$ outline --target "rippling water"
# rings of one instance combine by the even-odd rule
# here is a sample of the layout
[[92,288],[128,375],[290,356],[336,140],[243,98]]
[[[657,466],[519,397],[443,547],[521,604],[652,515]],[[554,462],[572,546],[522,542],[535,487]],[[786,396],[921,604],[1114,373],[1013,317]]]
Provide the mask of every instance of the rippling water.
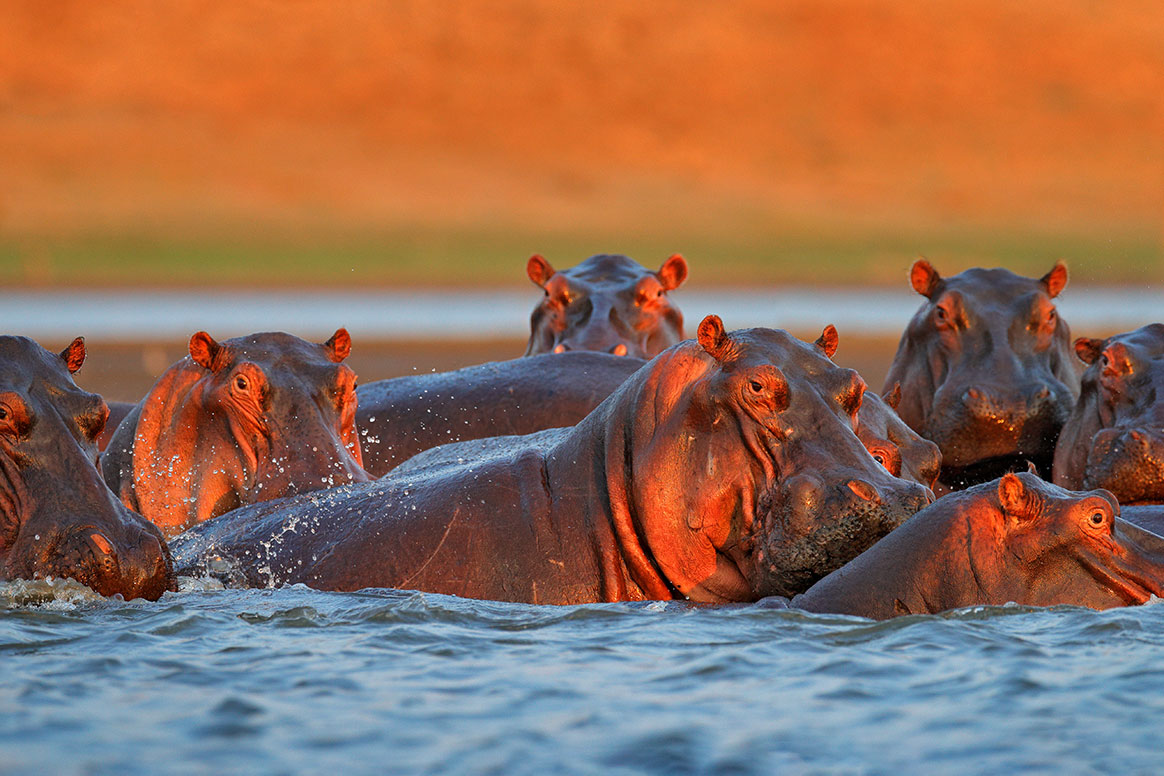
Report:
[[979,608],[937,617],[913,616],[882,623],[749,606],[711,609],[669,604],[540,607],[465,600],[429,594],[374,590],[352,594],[320,593],[302,587],[246,591],[199,590],[196,583],[155,603],[103,599],[72,583],[0,583],[0,773],[604,773],[841,773],[956,772],[1157,773],[1164,764],[1164,605],[1099,612],[1074,609]]

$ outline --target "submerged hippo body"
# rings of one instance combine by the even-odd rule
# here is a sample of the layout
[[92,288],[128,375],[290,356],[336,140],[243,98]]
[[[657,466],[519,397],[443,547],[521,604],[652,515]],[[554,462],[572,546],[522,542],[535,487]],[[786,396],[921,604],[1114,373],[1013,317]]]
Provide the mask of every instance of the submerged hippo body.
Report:
[[1080,396],[1059,438],[1054,461],[1054,482],[1066,488],[1104,488],[1114,493],[1121,503],[1164,503],[1164,324],[1155,323],[1136,330],[1103,340],[1080,338],[1076,341],[1076,353],[1088,366],[1083,375]]
[[944,497],[916,515],[869,550],[792,600],[792,606],[818,612],[842,613],[884,619],[903,614],[935,613],[965,606],[1014,603],[1036,606],[1067,604],[1101,609],[1142,603],[1164,591],[1164,541],[1115,520],[1119,507],[1107,491],[1071,492],[1042,481],[1031,473],[1014,474]]
[[190,355],[168,369],[138,406],[121,423],[100,462],[106,481],[128,506],[158,525],[169,536],[239,506],[369,478],[363,469],[355,426],[355,373],[341,363],[351,350],[347,332],[341,329],[325,344],[314,344],[285,333],[259,333],[218,343],[202,331],[190,338]]
[[[854,372],[836,367],[815,348],[779,331],[757,329],[727,334],[713,315],[700,326],[699,341],[675,345],[634,374],[608,399],[576,426],[527,436],[468,441],[432,450],[377,481],[243,509],[191,529],[174,543],[181,569],[229,568],[246,585],[300,583],[326,590],[392,587],[519,602],[554,603],[683,598],[711,602],[754,600],[763,595],[796,592],[874,542],[927,502],[925,488],[890,476],[868,453],[851,430],[864,386]],[[474,454],[457,457],[455,447]]]
[[58,356],[25,337],[0,336],[0,579],[70,577],[102,594],[155,599],[175,588],[169,551],[158,529],[121,505],[106,486],[96,468],[96,440],[104,427],[108,410],[101,397],[78,389],[71,375],[81,367],[86,354],[80,337]]
[[417,453],[442,444],[485,437],[526,434],[552,427],[572,426],[584,418],[645,362],[640,359],[585,351],[543,355],[478,365],[449,372],[401,377],[361,385],[357,391],[359,402],[355,423],[360,431],[364,465],[369,472],[379,477]]
[[946,490],[992,479],[1005,472],[1026,469],[1028,460],[1049,478],[1056,439],[1080,389],[1072,363],[1068,328],[1051,302],[1067,283],[1067,270],[1061,262],[1039,280],[1018,276],[1004,269],[971,269],[944,279],[923,259],[914,264],[911,274],[912,286],[928,299],[909,322],[887,376],[886,386],[900,385],[902,394],[898,413],[910,427],[939,446],[943,458],[939,484]]
[[557,272],[542,256],[535,255],[528,261],[527,274],[534,283],[544,289],[545,295],[531,315],[531,334],[525,355],[583,350],[596,351],[648,359],[683,339],[683,317],[666,293],[683,284],[688,272],[686,260],[675,254],[657,271],[651,271],[624,255],[598,254],[569,269]]

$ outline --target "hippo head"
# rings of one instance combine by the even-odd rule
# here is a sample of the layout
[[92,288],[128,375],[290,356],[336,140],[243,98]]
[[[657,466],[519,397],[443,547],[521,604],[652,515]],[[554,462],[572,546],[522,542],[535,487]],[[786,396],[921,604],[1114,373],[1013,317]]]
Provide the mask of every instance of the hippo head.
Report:
[[951,489],[995,478],[1003,472],[1026,468],[1030,460],[1048,477],[1056,440],[1078,392],[1078,380],[1070,359],[1069,330],[1051,302],[1067,283],[1067,269],[1061,262],[1039,280],[1018,276],[1005,269],[970,269],[950,278],[942,278],[926,260],[918,260],[911,271],[912,287],[927,299],[906,328],[887,377],[887,385],[901,384],[902,398],[897,412],[912,429],[938,444],[942,455],[941,484]]
[[1030,473],[1018,473],[944,497],[841,570],[826,578],[792,603],[808,609],[885,618],[900,614],[935,613],[964,606],[1015,603],[1032,606],[1075,605],[1099,609],[1142,603],[1164,592],[1164,562],[1156,537],[1115,521],[1119,507],[1108,491],[1071,492],[1047,483]]
[[165,590],[175,590],[169,551],[157,527],[121,506],[96,470],[96,439],[104,428],[108,410],[101,397],[78,389],[71,375],[80,368],[86,355],[82,338],[77,338],[58,356],[25,337],[0,336],[0,578],[70,577],[105,595],[157,599]]
[[531,334],[525,355],[581,350],[599,351],[648,359],[683,339],[683,317],[666,293],[680,286],[687,276],[687,265],[682,256],[675,255],[668,259],[657,272],[649,270],[624,255],[599,254],[572,268],[557,272],[540,254],[531,257],[526,268],[530,279],[545,291],[544,297],[531,315]]
[[[656,564],[671,588],[696,601],[752,600],[763,595],[797,593],[868,547],[930,501],[924,486],[895,478],[873,459],[853,431],[866,385],[853,370],[839,368],[816,346],[803,343],[782,330],[756,329],[726,333],[718,317],[710,316],[700,324],[697,343],[686,342],[667,351],[630,379],[652,385],[650,407],[642,404],[632,414],[639,441],[630,446],[634,454],[608,456],[607,482],[617,482],[626,466],[636,486],[633,512]],[[648,589],[653,597],[667,597],[665,591]]]
[[285,333],[259,333],[218,343],[203,331],[191,336],[188,358],[168,370],[144,401],[133,448],[133,500],[143,514],[170,534],[243,505],[366,479],[354,420],[357,402],[355,373],[342,362],[350,352],[350,337],[343,328],[325,343],[317,345]]
[[857,435],[876,461],[885,467],[893,476],[917,482],[932,490],[936,485],[942,462],[940,450],[936,444],[922,437],[902,421],[895,411],[895,406],[900,400],[900,388],[895,388],[884,398],[871,391],[866,392],[858,414]]
[[1104,340],[1081,338],[1075,342],[1076,353],[1088,366],[1083,375],[1080,397],[1061,434],[1054,459],[1054,482],[1068,488],[1104,488],[1114,493],[1121,503],[1164,503],[1164,325],[1156,323]]

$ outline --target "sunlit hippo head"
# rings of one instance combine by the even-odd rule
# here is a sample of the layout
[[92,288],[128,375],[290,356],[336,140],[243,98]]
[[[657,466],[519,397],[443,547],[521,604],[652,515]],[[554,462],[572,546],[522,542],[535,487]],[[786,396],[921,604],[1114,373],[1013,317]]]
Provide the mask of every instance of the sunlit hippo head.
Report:
[[938,444],[942,455],[941,485],[955,488],[994,478],[1007,471],[1025,470],[1030,460],[1048,477],[1056,439],[1078,392],[1078,380],[1072,364],[1068,325],[1060,318],[1052,301],[1067,284],[1067,269],[1060,261],[1040,279],[1024,278],[1005,269],[971,269],[945,279],[925,260],[917,261],[911,271],[912,286],[927,300],[907,325],[885,384],[901,386],[900,417],[915,431]]
[[1164,503],[1164,324],[1154,323],[1131,332],[1117,335],[1105,340],[1080,338],[1074,343],[1077,354],[1088,366],[1083,375],[1080,397],[1060,436],[1054,460],[1054,482],[1068,488],[1104,488],[1113,492],[1122,503]]
[[366,479],[354,420],[356,408],[356,374],[342,362],[350,352],[350,338],[343,328],[325,343],[315,344],[285,333],[261,333],[219,342],[203,331],[191,336],[188,357],[171,367],[119,429],[102,460],[106,479],[128,503],[171,535],[196,523],[248,504]]
[[884,398],[871,391],[867,391],[858,415],[857,435],[873,457],[895,476],[919,483],[931,489],[935,488],[941,465],[941,453],[936,444],[922,437],[902,421],[895,411],[895,407],[900,398],[900,390],[893,390]]
[[683,316],[666,293],[679,287],[687,277],[687,264],[682,256],[673,255],[656,271],[651,271],[624,255],[598,254],[569,269],[557,271],[540,255],[531,256],[527,266],[529,278],[545,291],[544,297],[531,315],[531,334],[525,355],[581,350],[598,351],[649,359],[683,338]]
[[856,559],[793,600],[793,605],[815,611],[855,614],[882,619],[897,615],[931,613],[973,605],[1002,605],[1010,602],[1035,606],[1066,604],[1102,609],[1145,602],[1164,593],[1164,557],[1157,546],[1140,543],[1145,535],[1114,521],[1120,507],[1108,491],[1070,492],[1027,473],[1020,472],[943,497]]
[[[687,418],[693,428],[671,451],[690,470],[646,481],[673,481],[690,521],[719,512],[726,518],[741,510],[746,526],[739,537],[715,537],[725,545],[719,552],[732,559],[755,596],[801,592],[816,580],[851,559],[927,504],[931,495],[924,486],[894,477],[871,456],[854,432],[866,385],[855,371],[835,366],[820,343],[807,344],[781,330],[755,329],[725,333],[718,317],[710,316],[699,326],[698,343],[718,367],[695,385]],[[648,486],[642,490],[658,502],[662,489]],[[716,533],[713,526],[704,524],[704,532]],[[730,498],[740,498],[740,506],[731,506]]]
[[103,430],[109,410],[101,397],[81,390],[71,376],[84,364],[84,341],[79,337],[57,356],[25,337],[0,336],[0,578],[70,577],[105,595],[155,599],[174,586],[169,550],[156,527],[125,508],[107,488],[95,466],[97,453],[95,440]]

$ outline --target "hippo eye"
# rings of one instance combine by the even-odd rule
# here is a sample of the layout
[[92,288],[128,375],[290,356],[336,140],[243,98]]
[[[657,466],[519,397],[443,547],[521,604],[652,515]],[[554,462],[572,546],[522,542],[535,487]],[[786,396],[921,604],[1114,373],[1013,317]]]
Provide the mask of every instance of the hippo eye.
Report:
[[753,380],[749,382],[749,389],[754,393],[758,394],[763,392],[763,384],[757,380]]
[[249,388],[249,384],[245,377],[241,375],[236,377],[235,382],[236,387],[241,391],[245,391]]
[[1105,513],[1098,511],[1091,514],[1089,518],[1091,525],[1098,527],[1102,526],[1106,519]]
[[872,457],[873,457],[875,461],[884,466],[886,465],[885,457],[879,453],[874,453]]
[[8,418],[9,414],[7,409],[3,407],[0,407],[0,421],[6,420]]

